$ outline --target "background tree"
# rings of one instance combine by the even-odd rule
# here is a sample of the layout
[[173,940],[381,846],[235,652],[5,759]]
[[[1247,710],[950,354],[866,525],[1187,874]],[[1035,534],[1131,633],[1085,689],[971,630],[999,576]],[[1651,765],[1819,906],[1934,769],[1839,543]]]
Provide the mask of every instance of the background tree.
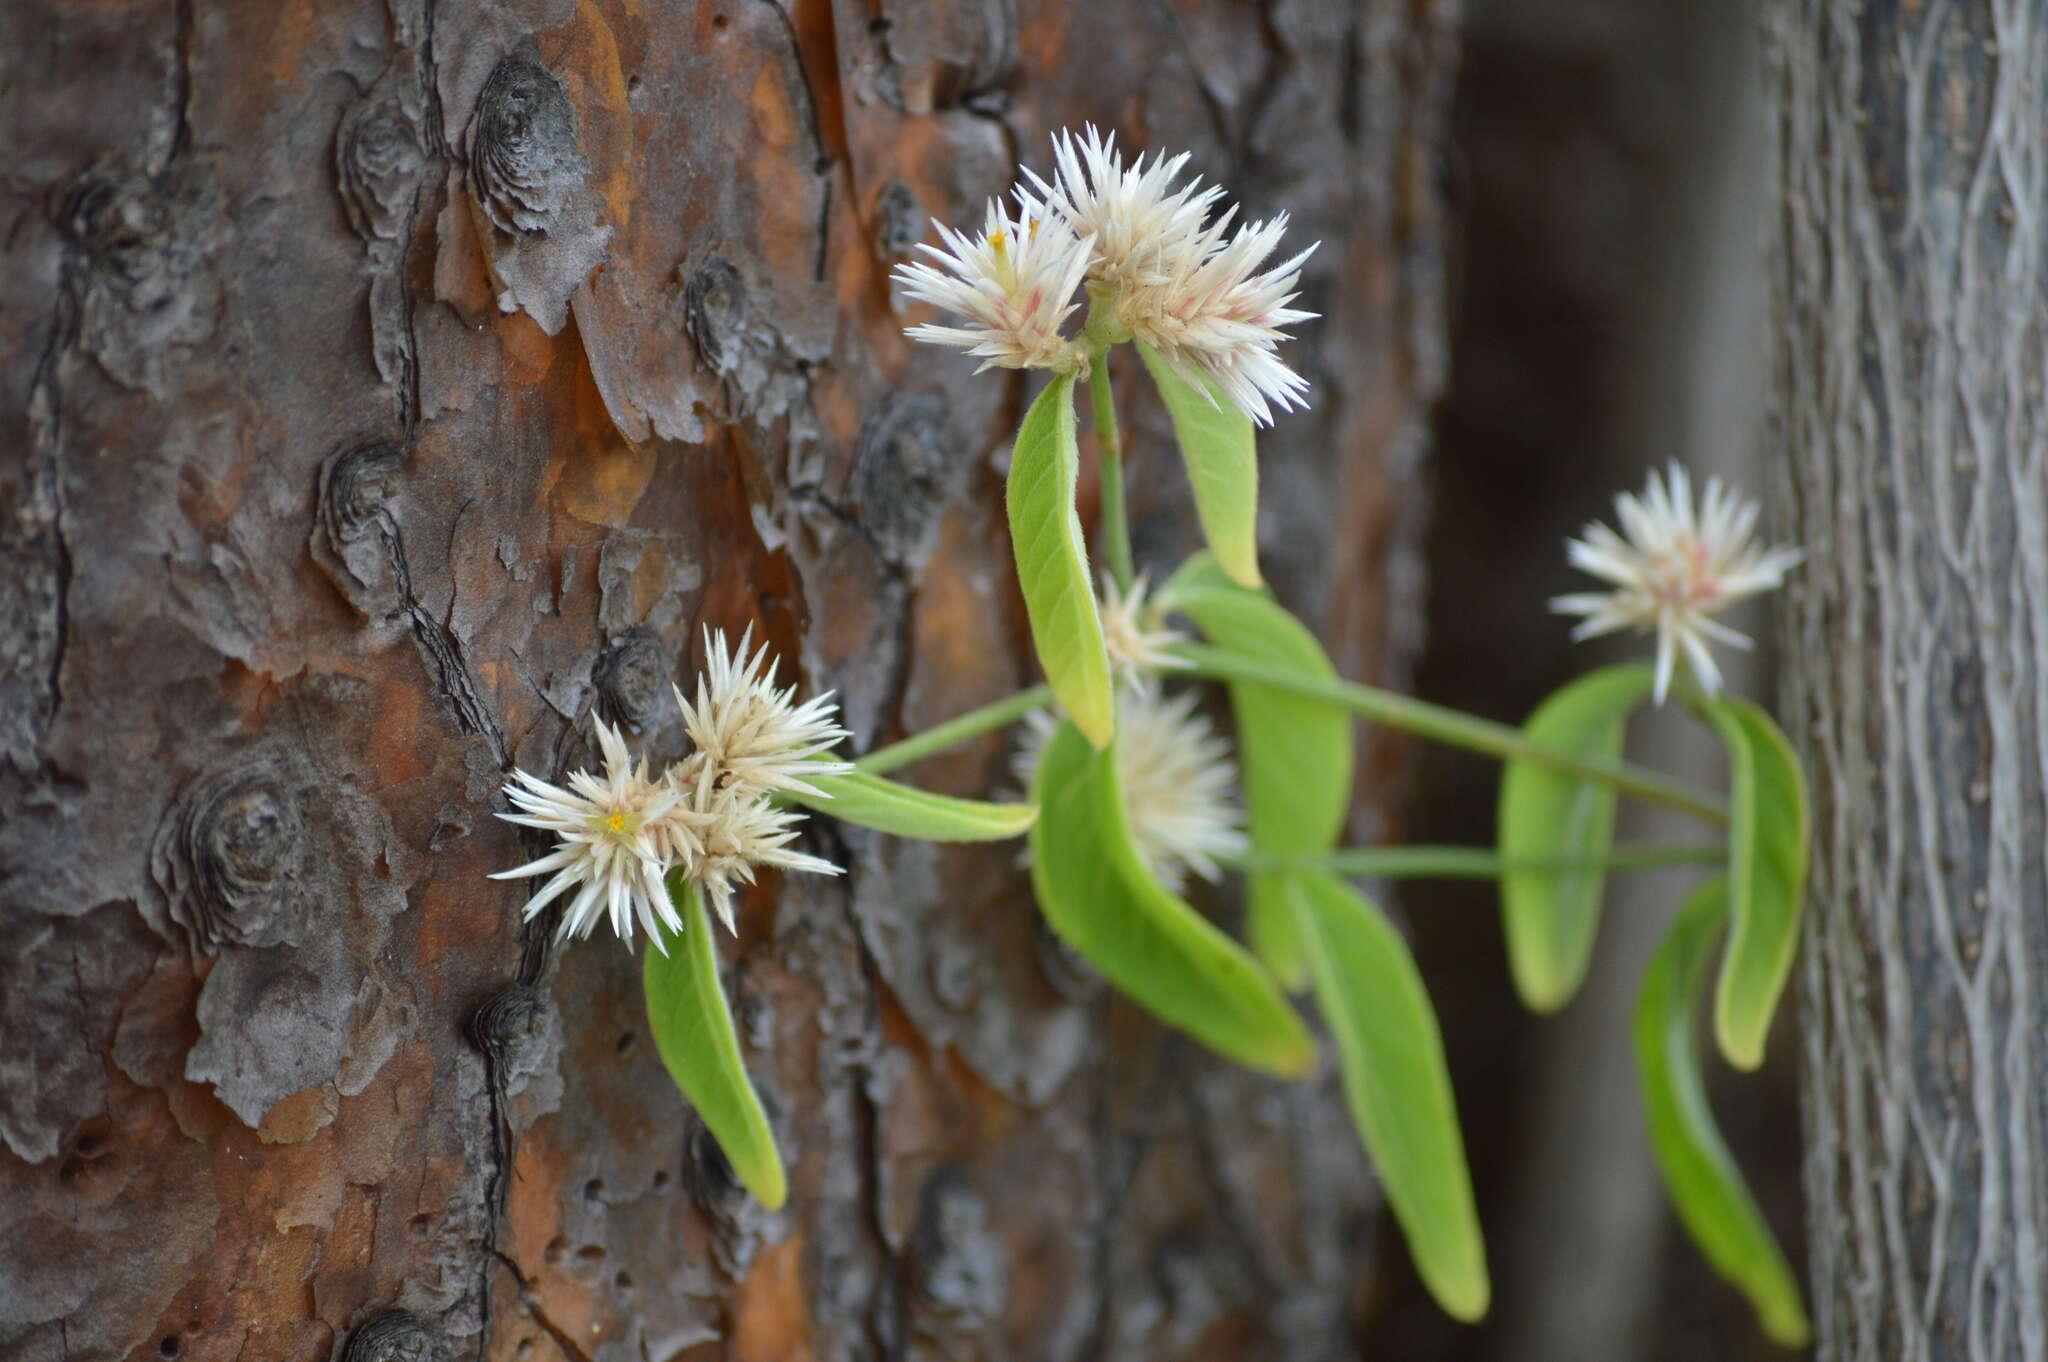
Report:
[[1802,976],[1809,1201],[1819,1355],[1829,1361],[2048,1358],[2048,992],[2048,665],[2048,465],[2044,465],[2044,211],[2048,211],[2048,37],[2040,5],[1937,6],[1805,0],[1772,8],[1769,36],[1780,123],[1782,193],[1776,225],[1777,465],[1808,560],[1785,618],[1787,720],[1801,738],[1815,786],[1818,845]]
[[[759,628],[815,687],[837,686],[861,747],[991,698],[1026,678],[1028,650],[1002,539],[999,462],[1026,385],[968,381],[969,364],[911,353],[885,277],[936,216],[965,221],[1055,126],[1092,119],[1151,145],[1185,147],[1259,211],[1288,208],[1317,253],[1305,304],[1325,315],[1294,351],[1318,398],[1267,442],[1268,572],[1353,675],[1400,682],[1417,643],[1418,469],[1443,371],[1440,206],[1433,176],[1454,54],[1448,13],[1394,2],[1152,5],[622,1],[24,4],[0,12],[0,384],[0,1353],[17,1358],[488,1358],[1310,1356],[1353,1353],[1375,1202],[1334,1089],[1275,1085],[1217,1063],[1107,996],[1042,934],[1008,848],[935,848],[822,827],[846,880],[766,885],[748,901],[730,980],[793,1173],[791,1208],[768,1217],[733,1184],[646,1042],[634,959],[605,941],[561,953],[516,921],[521,889],[483,878],[525,857],[493,801],[509,764],[551,774],[585,760],[583,715],[600,706],[660,753],[681,741],[665,684],[696,667],[698,624]],[[1160,417],[1132,386],[1139,555],[1183,548],[1193,524]],[[919,780],[970,795],[1007,779],[993,740],[926,765]]]

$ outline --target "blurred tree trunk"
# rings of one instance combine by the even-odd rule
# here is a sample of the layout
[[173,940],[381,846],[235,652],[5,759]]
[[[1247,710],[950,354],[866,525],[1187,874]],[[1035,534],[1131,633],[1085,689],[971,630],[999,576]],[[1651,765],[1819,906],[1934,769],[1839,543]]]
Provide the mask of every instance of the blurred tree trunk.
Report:
[[1770,26],[1783,162],[1776,259],[1778,443],[1794,527],[1809,556],[1785,617],[1787,710],[1815,781],[1817,837],[1812,919],[1800,972],[1806,1063],[1807,1175],[1817,1326],[1823,1359],[2000,1361],[2048,1358],[2048,666],[2048,296],[2048,8],[2038,4],[1922,5],[1893,0],[1803,0],[1776,8]]
[[[1297,352],[1319,400],[1267,441],[1267,558],[1283,596],[1326,626],[1347,671],[1400,683],[1414,651],[1420,461],[1441,372],[1439,149],[1454,52],[1448,11],[1394,0],[1017,6],[1005,0],[502,0],[494,4],[15,0],[0,19],[0,1003],[0,1355],[10,1359],[748,1359],[1350,1356],[1365,1303],[1375,1196],[1332,1089],[1266,1083],[1211,1060],[1114,1001],[1042,935],[1009,848],[934,849],[813,824],[846,879],[764,885],[748,902],[728,981],[793,1170],[791,1207],[771,1217],[736,1189],[662,1072],[644,1032],[635,957],[606,939],[561,952],[519,925],[520,889],[484,878],[532,853],[491,811],[509,765],[555,775],[588,759],[586,715],[609,710],[657,757],[680,748],[666,683],[697,665],[699,624],[757,628],[811,688],[837,688],[862,746],[998,696],[1031,677],[1000,512],[1000,459],[1027,385],[906,344],[885,275],[938,217],[970,218],[1056,126],[1091,119],[1146,145],[1189,148],[1259,214],[1286,207],[1317,253],[1305,303],[1324,315]],[[1133,392],[1140,554],[1167,567],[1193,523],[1160,417]],[[1009,779],[994,739],[915,772],[934,787],[981,794]]]

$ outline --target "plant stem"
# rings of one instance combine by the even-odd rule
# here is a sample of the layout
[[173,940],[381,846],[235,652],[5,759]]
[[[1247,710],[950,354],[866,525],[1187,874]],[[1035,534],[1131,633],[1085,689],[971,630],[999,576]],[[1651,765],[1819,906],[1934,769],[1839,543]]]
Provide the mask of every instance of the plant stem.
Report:
[[897,742],[872,751],[854,762],[856,770],[880,776],[962,742],[1016,721],[1032,710],[1053,703],[1050,686],[1037,685],[959,715]]
[[1728,820],[1723,801],[1655,772],[1625,763],[1611,764],[1588,761],[1529,742],[1518,729],[1384,690],[1335,679],[1306,676],[1205,645],[1184,644],[1177,651],[1194,674],[1214,679],[1264,685],[1351,710],[1383,725],[1506,760],[1522,761],[1562,773],[1609,784],[1627,795],[1723,826]]
[[1100,533],[1104,543],[1104,553],[1113,582],[1121,594],[1130,592],[1135,574],[1127,514],[1121,443],[1109,370],[1109,350],[1106,346],[1090,360],[1090,393],[1100,470]]
[[1718,844],[1692,845],[1616,844],[1605,857],[1594,860],[1563,858],[1521,858],[1510,861],[1484,848],[1428,845],[1382,848],[1344,848],[1319,856],[1281,857],[1244,856],[1232,863],[1245,870],[1323,869],[1341,873],[1389,878],[1466,879],[1492,879],[1511,872],[1625,871],[1679,866],[1719,864],[1726,860],[1727,848]]

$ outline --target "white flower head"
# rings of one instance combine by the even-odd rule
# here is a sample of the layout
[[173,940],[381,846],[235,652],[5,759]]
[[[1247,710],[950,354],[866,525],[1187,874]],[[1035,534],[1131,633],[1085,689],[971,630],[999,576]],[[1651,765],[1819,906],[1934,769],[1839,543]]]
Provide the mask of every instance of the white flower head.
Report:
[[1016,209],[1008,210],[1000,199],[990,199],[983,232],[973,241],[934,220],[945,248],[919,244],[932,263],[917,261],[898,265],[893,276],[910,297],[962,318],[963,326],[924,324],[906,329],[912,339],[962,349],[983,359],[981,368],[1050,369],[1069,373],[1080,365],[1083,351],[1060,332],[1077,305],[1076,297],[1089,263],[1089,251],[1067,224],[1021,187],[1015,191]]
[[1242,855],[1248,845],[1236,796],[1237,773],[1230,746],[1195,709],[1200,693],[1188,690],[1171,697],[1126,689],[1119,707],[1117,755],[1126,806],[1138,851],[1157,878],[1175,890],[1184,882],[1183,867],[1213,882],[1219,875],[1216,859]]
[[558,931],[563,939],[587,937],[598,922],[608,918],[617,937],[631,941],[637,923],[665,952],[659,926],[678,933],[682,927],[663,883],[669,860],[660,830],[681,796],[664,782],[651,779],[645,763],[632,761],[619,732],[599,719],[593,720],[604,761],[602,778],[580,769],[570,773],[566,789],[517,769],[503,788],[517,812],[497,815],[508,822],[552,833],[557,839],[556,849],[542,858],[490,878],[511,879],[553,874],[524,906],[523,917],[530,921],[551,902],[573,889]]
[[1131,686],[1145,686],[1151,683],[1153,671],[1190,665],[1172,651],[1175,645],[1187,641],[1187,636],[1162,624],[1158,611],[1149,600],[1146,578],[1139,576],[1128,593],[1119,592],[1113,581],[1103,581],[1099,614],[1105,646],[1112,669]]
[[774,684],[777,667],[769,662],[766,643],[750,653],[751,625],[734,651],[722,630],[705,629],[705,667],[699,678],[694,704],[674,687],[686,732],[704,759],[714,768],[714,789],[754,793],[782,790],[822,796],[805,778],[851,771],[851,763],[816,760],[849,733],[836,722],[837,707],[829,692],[796,704],[796,686],[778,689]]
[[1091,248],[1088,279],[1098,290],[1114,296],[1138,285],[1163,283],[1172,271],[1169,263],[1198,239],[1223,192],[1220,187],[1203,187],[1198,179],[1184,185],[1175,184],[1191,157],[1185,152],[1171,158],[1155,153],[1149,165],[1144,154],[1126,168],[1116,150],[1113,133],[1106,139],[1090,124],[1078,138],[1069,130],[1054,135],[1054,176],[1050,182],[1027,169],[1025,174],[1047,202]]
[[1201,392],[1210,384],[1259,425],[1271,425],[1274,407],[1305,407],[1308,384],[1277,357],[1277,345],[1289,338],[1284,328],[1316,316],[1290,306],[1297,295],[1301,268],[1315,245],[1271,268],[1262,268],[1286,232],[1287,216],[1231,230],[1237,208],[1222,206],[1222,190],[1194,182],[1175,184],[1189,157],[1155,155],[1149,167],[1143,157],[1125,167],[1113,144],[1090,127],[1081,140],[1068,133],[1054,137],[1055,173],[1052,182],[1032,177],[1047,203],[1090,246],[1089,289],[1131,336],[1154,349]]
[[[821,858],[789,849],[805,816],[802,811],[779,806],[766,794],[729,789],[709,795],[695,810],[704,816],[694,830],[695,852],[681,863],[683,876],[697,884],[729,932],[736,930],[733,909],[736,884],[753,884],[758,866],[830,875],[842,874],[842,868]],[[695,789],[700,793],[711,788],[712,781],[700,781]]]
[[[1127,688],[1119,693],[1116,756],[1128,825],[1139,857],[1160,884],[1178,893],[1190,871],[1212,882],[1220,876],[1218,860],[1241,856],[1248,847],[1236,794],[1237,772],[1229,745],[1194,708],[1200,695],[1190,690],[1173,696]],[[1028,790],[1059,717],[1042,709],[1026,716],[1023,739],[1012,766]]]
[[1763,547],[1753,539],[1759,508],[1711,477],[1696,505],[1687,471],[1674,462],[1663,476],[1653,471],[1642,495],[1620,493],[1615,502],[1621,533],[1595,521],[1567,544],[1571,564],[1614,585],[1614,591],[1560,596],[1551,602],[1553,611],[1583,616],[1572,637],[1582,639],[1626,629],[1657,635],[1654,691],[1658,704],[1665,700],[1681,651],[1699,685],[1710,695],[1719,689],[1721,676],[1707,646],[1709,639],[1747,649],[1751,640],[1712,618],[1733,603],[1776,588],[1803,554],[1789,546]]
[[1226,238],[1229,214],[1171,260],[1172,271],[1162,282],[1135,287],[1120,302],[1117,313],[1136,338],[1152,346],[1200,391],[1208,381],[1258,425],[1271,426],[1274,406],[1305,408],[1308,383],[1277,357],[1277,343],[1289,339],[1284,328],[1317,315],[1288,306],[1297,295],[1300,270],[1315,245],[1269,269],[1260,268],[1278,246],[1289,221],[1284,213],[1267,221],[1243,227]]

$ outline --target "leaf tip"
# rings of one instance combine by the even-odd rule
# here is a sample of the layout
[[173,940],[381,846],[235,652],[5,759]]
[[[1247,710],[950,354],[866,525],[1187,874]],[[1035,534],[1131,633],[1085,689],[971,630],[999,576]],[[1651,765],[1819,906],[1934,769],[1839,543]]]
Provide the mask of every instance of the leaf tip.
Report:
[[1752,1072],[1760,1068],[1763,1062],[1769,1019],[1766,1013],[1761,1024],[1742,1007],[1724,972],[1715,993],[1713,1025],[1717,1048],[1732,1067],[1743,1072]]
[[1286,1045],[1277,1049],[1272,1057],[1272,1072],[1281,1077],[1292,1079],[1304,1078],[1310,1075],[1316,1066],[1318,1051],[1314,1039],[1303,1029],[1295,1036],[1290,1037]]
[[771,1154],[770,1162],[764,1167],[753,1169],[743,1176],[743,1181],[765,1210],[772,1212],[781,1209],[787,1200],[787,1186],[786,1177],[778,1156]]
[[1540,975],[1517,959],[1511,971],[1515,989],[1528,1011],[1540,1015],[1552,1015],[1563,1009],[1571,1000],[1576,992],[1578,980],[1561,975]]
[[1715,1031],[1718,1047],[1726,1061],[1734,1068],[1743,1072],[1753,1072],[1761,1067],[1764,1056],[1764,1039],[1761,1033],[1751,1034],[1725,1016],[1717,1016]]
[[1248,545],[1243,552],[1230,555],[1229,561],[1222,561],[1221,566],[1233,583],[1249,590],[1263,590],[1264,582],[1258,565],[1256,549]]
[[1460,1323],[1471,1325],[1483,1321],[1490,1308],[1490,1283],[1484,1267],[1482,1263],[1469,1276],[1453,1281],[1438,1281],[1431,1283],[1432,1293],[1445,1312]]
[[1767,1338],[1773,1343],[1786,1349],[1803,1351],[1812,1345],[1812,1333],[1809,1321],[1797,1302],[1788,1302],[1784,1309],[1771,1312],[1762,1318],[1761,1326]]
[[1100,704],[1092,703],[1093,696],[1090,704],[1069,708],[1069,715],[1075,726],[1097,751],[1107,750],[1115,736],[1115,718],[1112,704],[1105,696]]

